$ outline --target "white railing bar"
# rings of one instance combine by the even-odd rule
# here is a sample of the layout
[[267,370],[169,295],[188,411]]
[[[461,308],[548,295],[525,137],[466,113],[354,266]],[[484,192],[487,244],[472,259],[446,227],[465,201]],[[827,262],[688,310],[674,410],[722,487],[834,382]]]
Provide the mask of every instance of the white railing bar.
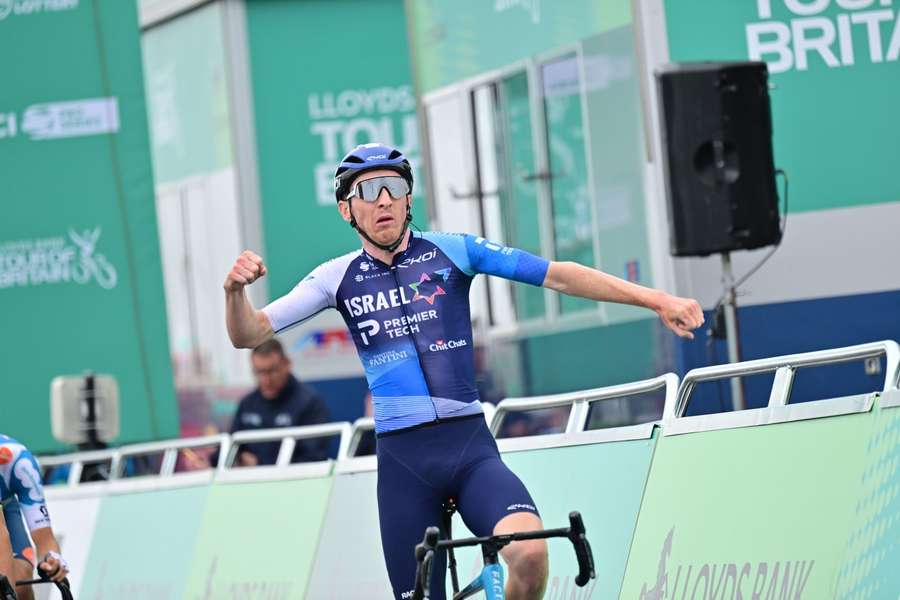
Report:
[[350,438],[348,443],[345,448],[342,448],[343,451],[338,453],[338,461],[354,458],[360,442],[364,434],[375,429],[374,417],[359,417],[352,425]]
[[222,461],[220,454],[219,468],[230,467],[233,463],[240,445],[254,442],[281,441],[276,465],[283,466],[290,464],[290,460],[297,440],[340,435],[338,456],[346,450],[352,430],[350,424],[346,422],[331,423],[283,428],[273,428],[267,429],[235,432],[231,437],[226,459]]
[[[693,369],[686,374],[679,389],[675,416],[683,416],[691,393],[697,382],[710,381],[732,377],[753,375],[775,371],[783,367],[789,367],[792,371],[802,367],[829,365],[885,355],[887,362],[883,392],[895,388],[900,371],[900,346],[893,339],[839,348],[810,352]],[[785,393],[789,394],[794,373],[783,373],[778,383],[782,387],[770,394],[770,400],[782,401],[781,395]],[[783,396],[783,401],[787,403],[787,396]]]
[[601,401],[637,395],[666,388],[666,399],[664,415],[669,406],[674,406],[674,399],[677,393],[679,380],[676,375],[669,373],[658,377],[640,381],[554,395],[511,398],[504,399],[497,405],[496,412],[491,423],[491,432],[496,435],[506,413],[565,406],[570,406],[569,418],[566,428],[567,433],[583,431],[586,424],[591,402]]

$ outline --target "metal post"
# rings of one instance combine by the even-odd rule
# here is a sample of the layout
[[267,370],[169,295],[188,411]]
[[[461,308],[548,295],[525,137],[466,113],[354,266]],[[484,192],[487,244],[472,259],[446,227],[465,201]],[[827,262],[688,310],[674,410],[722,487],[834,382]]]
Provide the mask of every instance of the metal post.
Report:
[[95,388],[95,377],[93,372],[87,372],[85,375],[85,381],[84,396],[86,419],[86,426],[89,448],[92,449],[99,447],[99,439],[97,433],[96,391]]
[[[740,362],[739,342],[736,312],[736,297],[730,255],[727,251],[722,254],[723,283],[725,294],[725,300],[724,304],[725,314],[726,338],[729,363],[735,363]],[[736,376],[730,379],[732,395],[733,410],[738,411],[745,408],[742,380]]]

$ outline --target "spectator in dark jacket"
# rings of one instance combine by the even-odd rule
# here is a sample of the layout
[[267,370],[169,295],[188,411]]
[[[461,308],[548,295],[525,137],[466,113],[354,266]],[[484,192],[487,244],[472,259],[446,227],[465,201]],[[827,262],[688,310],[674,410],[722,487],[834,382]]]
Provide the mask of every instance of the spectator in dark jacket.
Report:
[[[291,363],[278,339],[271,339],[253,350],[251,360],[253,372],[258,384],[256,389],[241,400],[232,423],[231,432],[326,423],[330,421],[330,413],[325,403],[313,389],[297,380],[291,373]],[[275,464],[280,446],[280,442],[243,443],[235,462],[244,466]],[[328,437],[308,440],[298,440],[291,462],[303,462],[327,459]]]

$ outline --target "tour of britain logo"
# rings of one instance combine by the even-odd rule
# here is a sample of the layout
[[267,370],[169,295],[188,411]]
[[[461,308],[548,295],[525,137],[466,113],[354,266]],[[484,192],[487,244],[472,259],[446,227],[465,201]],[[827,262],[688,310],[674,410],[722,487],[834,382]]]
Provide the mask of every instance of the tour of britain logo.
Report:
[[104,289],[113,289],[117,284],[117,270],[104,254],[95,251],[103,228],[99,227],[79,231],[69,227],[68,238],[60,236],[56,237],[5,242],[0,242],[0,289],[75,282],[83,285],[94,282]]
[[73,10],[78,8],[80,0],[0,0],[0,21],[4,20],[11,15],[18,16],[26,16],[36,14],[43,12],[60,12]]

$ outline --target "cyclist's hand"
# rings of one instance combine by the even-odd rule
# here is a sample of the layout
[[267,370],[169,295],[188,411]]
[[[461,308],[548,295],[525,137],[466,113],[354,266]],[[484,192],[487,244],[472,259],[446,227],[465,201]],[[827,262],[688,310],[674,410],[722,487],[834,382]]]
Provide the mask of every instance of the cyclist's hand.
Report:
[[231,269],[226,278],[224,285],[226,291],[239,291],[245,286],[251,284],[258,279],[266,275],[267,269],[261,257],[249,250],[245,250],[237,259]]
[[66,561],[61,555],[52,551],[46,554],[42,562],[39,562],[38,569],[47,575],[48,578],[55,582],[60,582],[68,575],[69,569]]
[[698,302],[693,299],[674,296],[666,294],[663,298],[657,311],[664,324],[681,338],[693,339],[694,335],[690,332],[704,324],[703,312]]

